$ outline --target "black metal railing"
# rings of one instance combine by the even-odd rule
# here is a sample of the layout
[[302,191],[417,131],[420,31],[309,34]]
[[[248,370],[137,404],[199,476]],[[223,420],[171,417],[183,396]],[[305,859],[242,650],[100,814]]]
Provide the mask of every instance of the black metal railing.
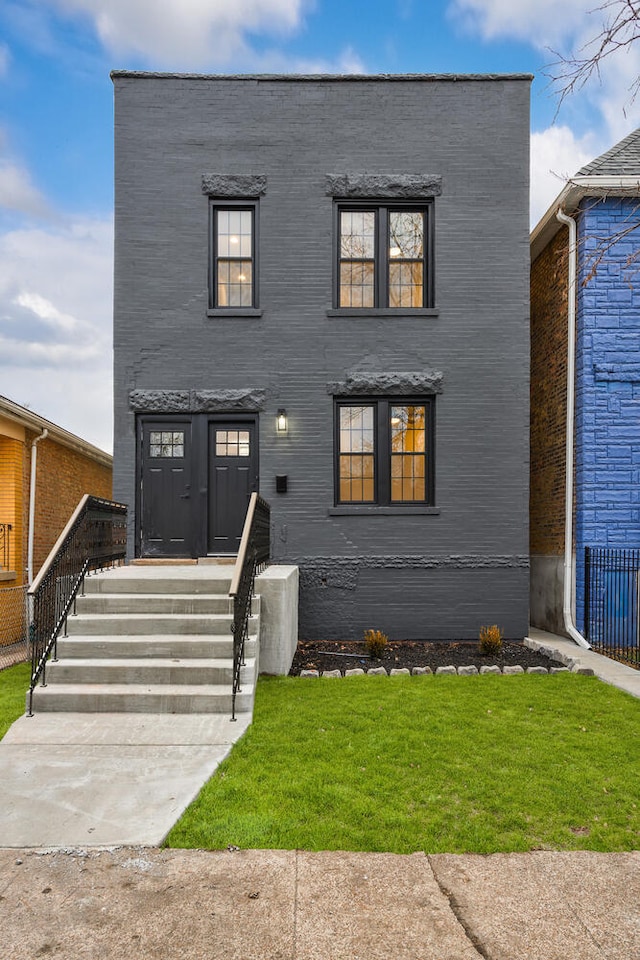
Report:
[[29,696],[29,715],[32,715],[33,691],[39,680],[46,685],[46,661],[52,653],[55,661],[57,639],[62,628],[66,628],[67,617],[88,572],[110,566],[124,559],[126,552],[126,534],[127,506],[85,494],[28,591],[30,606],[30,637],[32,645],[32,671]]
[[244,664],[244,656],[245,644],[248,637],[249,623],[256,574],[267,565],[270,559],[270,505],[256,493],[252,493],[245,520],[240,546],[232,579],[229,595],[233,602],[233,622],[231,628],[233,635],[233,659],[232,720],[236,719],[235,714],[236,694],[241,691],[240,684],[241,669]]
[[9,569],[10,563],[10,534],[13,526],[9,523],[0,523],[0,568]]
[[584,610],[585,636],[595,650],[609,657],[640,668],[640,548],[607,548],[585,547],[585,597]]

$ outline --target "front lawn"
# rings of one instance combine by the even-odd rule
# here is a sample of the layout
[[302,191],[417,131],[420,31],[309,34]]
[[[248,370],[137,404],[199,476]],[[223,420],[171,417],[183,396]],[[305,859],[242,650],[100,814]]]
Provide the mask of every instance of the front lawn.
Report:
[[167,846],[219,849],[232,845],[243,848],[412,852],[488,852],[540,849],[617,851],[640,849],[640,701],[596,679],[569,674],[549,676],[401,677],[356,677],[342,680],[281,678],[259,680],[253,725],[168,835]]
[[20,663],[0,671],[0,739],[3,737],[13,722],[25,713],[26,693],[29,687],[31,676],[31,663]]

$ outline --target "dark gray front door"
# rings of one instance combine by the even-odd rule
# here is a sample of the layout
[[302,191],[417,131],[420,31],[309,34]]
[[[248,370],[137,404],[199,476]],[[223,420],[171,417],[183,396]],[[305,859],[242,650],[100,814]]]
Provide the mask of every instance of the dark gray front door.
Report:
[[140,547],[142,556],[177,557],[188,557],[192,556],[191,457],[192,450],[191,435],[192,426],[190,420],[155,421],[146,419],[142,424],[141,435],[142,472],[140,498]]
[[207,549],[209,554],[237,554],[250,494],[257,489],[258,478],[255,422],[235,420],[227,422],[210,422],[209,427],[209,470],[208,487],[209,509]]

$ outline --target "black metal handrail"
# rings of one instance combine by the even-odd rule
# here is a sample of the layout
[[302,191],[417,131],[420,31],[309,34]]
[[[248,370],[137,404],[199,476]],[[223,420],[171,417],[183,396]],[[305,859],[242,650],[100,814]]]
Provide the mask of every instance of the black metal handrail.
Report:
[[57,640],[62,627],[66,625],[67,617],[88,572],[110,566],[126,556],[127,506],[92,496],[84,495],[28,591],[31,612],[30,637],[32,644],[32,670],[29,694],[29,715],[32,715],[33,691],[39,679],[46,686],[46,662],[52,652],[55,661]]
[[244,664],[244,654],[245,644],[248,637],[249,621],[256,574],[266,566],[270,559],[270,505],[256,493],[252,492],[246,516],[239,550],[230,587],[229,596],[233,601],[233,621],[231,628],[233,635],[233,658],[232,720],[236,720],[235,713],[236,695],[240,691],[240,679],[241,669]]
[[640,669],[640,548],[585,547],[585,571],[584,614],[585,636],[595,651]]
[[12,529],[12,525],[9,523],[0,523],[0,568],[9,569],[10,561],[10,533]]

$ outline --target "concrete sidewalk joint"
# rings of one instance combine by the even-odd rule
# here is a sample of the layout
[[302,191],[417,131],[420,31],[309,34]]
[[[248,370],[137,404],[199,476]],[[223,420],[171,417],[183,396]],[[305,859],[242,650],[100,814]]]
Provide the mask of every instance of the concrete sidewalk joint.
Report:
[[100,851],[53,851],[42,855],[32,851],[0,850],[0,919],[3,931],[3,954],[15,960],[30,960],[37,956],[101,956],[101,960],[206,957],[210,960],[275,960],[445,960],[628,960],[636,956],[640,932],[640,853],[542,852],[483,856],[289,851],[285,850],[239,851],[161,850],[131,847]]

